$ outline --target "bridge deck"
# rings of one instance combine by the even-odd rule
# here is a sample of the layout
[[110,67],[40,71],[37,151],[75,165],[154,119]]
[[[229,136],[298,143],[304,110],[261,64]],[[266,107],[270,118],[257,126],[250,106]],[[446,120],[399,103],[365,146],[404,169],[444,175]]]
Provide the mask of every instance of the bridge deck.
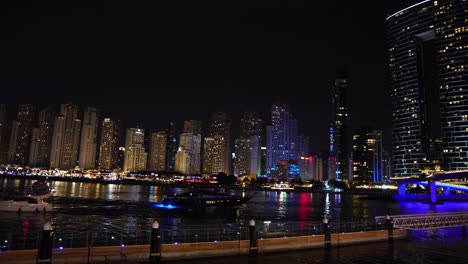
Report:
[[395,228],[412,230],[421,229],[432,229],[448,227],[463,226],[468,225],[468,210],[463,212],[446,213],[442,213],[411,215],[401,215],[383,216],[379,216],[375,217],[377,223],[384,223],[388,216],[393,222],[394,229]]

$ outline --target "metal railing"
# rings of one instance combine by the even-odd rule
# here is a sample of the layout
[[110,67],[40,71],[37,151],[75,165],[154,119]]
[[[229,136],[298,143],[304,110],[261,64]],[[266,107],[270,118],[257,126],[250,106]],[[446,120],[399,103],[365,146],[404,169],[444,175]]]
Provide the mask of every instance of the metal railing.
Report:
[[448,227],[463,226],[468,225],[468,212],[456,212],[454,213],[445,213],[423,214],[402,215],[380,216],[375,217],[376,222],[383,224],[385,221],[386,217],[388,217],[392,220],[394,228],[407,229],[411,230],[420,229],[432,229]]
[[[54,230],[53,233],[52,247],[56,249],[87,247],[111,246],[145,245],[150,243],[151,235],[150,227],[132,232],[70,232],[59,230]],[[245,225],[227,225],[225,226],[189,226],[168,228],[160,227],[160,232],[161,242],[164,244],[170,244],[204,242],[238,241],[249,239],[249,227]],[[256,225],[256,229],[259,239],[291,237],[320,235],[325,233],[323,223],[317,222],[309,222],[287,223],[280,222],[264,223],[260,222]],[[38,247],[41,236],[41,231],[36,232],[18,233],[8,233],[0,234],[0,251],[10,250],[33,249],[39,248]],[[343,233],[367,231],[383,230],[385,226],[372,219],[364,219],[359,221],[341,222],[329,222],[332,233]]]

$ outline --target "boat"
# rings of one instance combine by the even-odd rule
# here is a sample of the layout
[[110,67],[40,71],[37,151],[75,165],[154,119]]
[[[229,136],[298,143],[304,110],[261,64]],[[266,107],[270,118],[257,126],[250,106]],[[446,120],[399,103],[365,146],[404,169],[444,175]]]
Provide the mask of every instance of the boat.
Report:
[[289,184],[283,183],[279,183],[281,184],[276,184],[270,188],[270,190],[274,190],[278,192],[277,193],[285,192],[289,192],[294,190],[294,187],[289,186]]
[[50,203],[46,202],[44,198],[36,198],[31,196],[25,195],[27,196],[23,196],[10,200],[0,201],[0,211],[8,211],[21,213],[22,212],[45,212],[56,211]]
[[54,190],[50,188],[49,183],[45,180],[38,180],[31,185],[31,191],[26,194],[26,196],[38,199],[44,199],[49,197],[55,192]]
[[232,195],[222,191],[218,191],[197,189],[193,189],[179,194],[169,195],[165,197],[159,207],[170,208],[201,208],[212,207],[219,208],[240,207],[250,199],[250,197],[244,197],[236,195]]

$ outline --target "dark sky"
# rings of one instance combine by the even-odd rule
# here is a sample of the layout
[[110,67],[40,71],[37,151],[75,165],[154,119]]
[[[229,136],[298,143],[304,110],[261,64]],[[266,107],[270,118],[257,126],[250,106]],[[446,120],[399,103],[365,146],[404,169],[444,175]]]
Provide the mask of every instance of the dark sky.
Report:
[[13,111],[17,103],[30,103],[58,108],[60,103],[70,100],[84,106],[88,105],[102,108],[105,116],[122,119],[126,126],[138,125],[153,129],[160,127],[168,120],[207,119],[212,111],[231,112],[236,123],[240,112],[251,109],[259,111],[269,120],[268,112],[272,103],[280,101],[289,105],[293,114],[299,121],[300,131],[311,138],[312,152],[327,150],[331,103],[330,95],[336,67],[348,67],[351,86],[349,92],[349,110],[351,129],[369,125],[383,129],[387,147],[390,142],[390,112],[386,66],[385,19],[388,14],[412,2],[391,0],[375,1],[336,1],[271,1],[266,5],[217,2],[208,4],[203,1],[169,1],[151,6],[96,6],[88,8],[47,6],[42,5],[0,9],[2,32],[0,102],[9,104]]

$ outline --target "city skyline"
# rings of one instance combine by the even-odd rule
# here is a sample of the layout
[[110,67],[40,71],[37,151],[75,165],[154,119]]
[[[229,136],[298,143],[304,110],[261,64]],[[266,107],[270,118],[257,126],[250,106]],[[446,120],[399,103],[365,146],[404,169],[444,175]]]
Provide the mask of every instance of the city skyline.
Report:
[[[299,130],[311,139],[311,152],[327,152],[328,125],[331,117],[330,97],[336,68],[345,66],[350,72],[350,124],[353,128],[371,125],[383,130],[385,146],[390,146],[390,116],[385,54],[385,17],[403,6],[395,1],[373,4],[374,12],[364,13],[363,4],[334,1],[329,3],[271,3],[268,7],[215,5],[195,9],[191,6],[163,6],[151,8],[136,6],[125,9],[112,8],[72,9],[63,13],[34,8],[11,9],[1,18],[13,25],[8,30],[8,51],[2,63],[5,69],[0,85],[5,88],[1,103],[29,103],[56,108],[67,100],[80,105],[102,109],[104,117],[122,120],[122,127],[143,127],[153,131],[169,121],[202,120],[206,125],[212,112],[222,111],[232,113],[234,120],[239,120],[243,111],[259,111],[266,123],[270,122],[268,114],[272,104],[280,102],[288,105],[298,121]],[[365,105],[379,109],[369,114]],[[319,16],[312,10],[324,10]],[[369,102],[362,101],[370,97],[376,100]],[[314,96],[304,96],[305,90]],[[372,20],[371,26],[363,26]]]

